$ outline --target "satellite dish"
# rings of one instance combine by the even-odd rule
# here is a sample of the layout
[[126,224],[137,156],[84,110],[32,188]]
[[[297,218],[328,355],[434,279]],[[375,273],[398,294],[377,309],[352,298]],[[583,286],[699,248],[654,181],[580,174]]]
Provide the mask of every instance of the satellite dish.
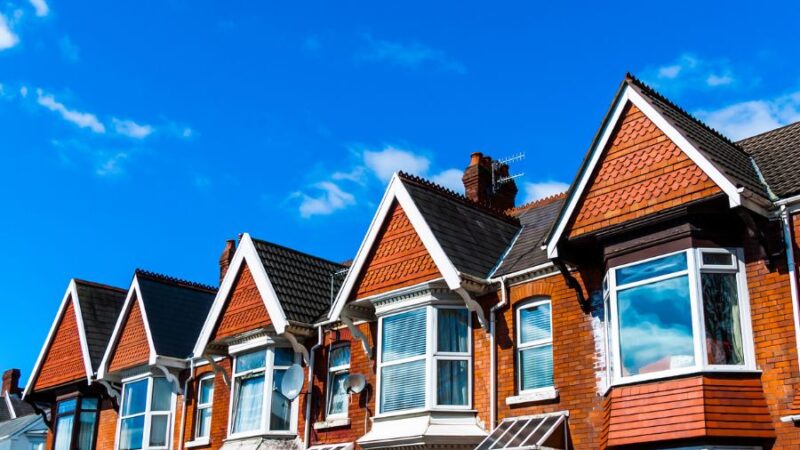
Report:
[[364,375],[360,374],[350,374],[345,382],[345,388],[348,393],[353,393],[357,394],[363,391],[366,385],[366,380]]
[[304,374],[302,367],[298,364],[293,364],[284,374],[279,391],[289,400],[294,400],[299,395],[303,385]]

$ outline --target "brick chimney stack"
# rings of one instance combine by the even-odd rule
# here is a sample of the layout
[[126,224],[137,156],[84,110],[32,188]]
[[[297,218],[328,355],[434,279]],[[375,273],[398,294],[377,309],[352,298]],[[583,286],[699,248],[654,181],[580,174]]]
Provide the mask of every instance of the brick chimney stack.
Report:
[[219,282],[221,284],[227,272],[234,255],[236,248],[236,241],[232,239],[231,240],[227,240],[224,248],[222,252],[219,260],[220,274]]
[[2,377],[2,388],[0,389],[0,393],[6,393],[17,394],[21,392],[19,387],[20,371],[19,369],[14,368],[4,371]]
[[[510,180],[498,186],[497,191],[493,191],[492,180],[492,166],[494,162],[490,156],[485,156],[479,152],[473,152],[471,157],[469,166],[465,169],[462,179],[465,190],[465,196],[474,202],[485,204],[502,211],[515,207],[515,198],[518,191],[515,181]],[[509,176],[509,168],[507,164],[503,164],[495,166],[495,179]]]

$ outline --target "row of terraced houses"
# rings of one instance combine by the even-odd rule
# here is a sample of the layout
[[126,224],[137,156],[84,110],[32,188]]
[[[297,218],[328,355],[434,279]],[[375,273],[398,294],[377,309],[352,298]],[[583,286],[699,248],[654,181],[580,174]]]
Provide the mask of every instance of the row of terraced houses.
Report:
[[507,179],[509,166],[474,152],[463,174],[464,195],[407,174],[394,174],[352,262],[339,264],[244,234],[224,245],[218,286],[208,286],[140,270],[125,289],[77,279],[70,281],[23,395],[48,426],[46,450],[465,449],[800,449],[800,318],[795,264],[800,224],[800,122],[734,143],[630,75],[625,76],[568,192],[523,205],[515,205],[516,185]]

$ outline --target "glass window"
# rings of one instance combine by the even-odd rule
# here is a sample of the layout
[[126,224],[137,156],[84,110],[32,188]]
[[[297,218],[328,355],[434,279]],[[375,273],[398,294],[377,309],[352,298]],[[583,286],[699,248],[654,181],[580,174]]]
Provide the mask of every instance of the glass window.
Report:
[[348,400],[349,398],[346,390],[345,383],[349,375],[350,359],[350,348],[349,343],[332,346],[329,355],[328,383],[327,416],[335,416],[339,415],[343,416],[347,414]]
[[167,448],[169,443],[173,396],[171,383],[165,377],[150,377],[130,382],[124,384],[122,406],[120,414],[120,423],[119,450],[136,450],[146,448]]
[[741,365],[745,364],[742,333],[741,316],[738,295],[737,275],[733,273],[712,273],[702,272],[701,277],[706,344],[707,363],[711,365]]
[[195,438],[206,438],[210,437],[211,418],[213,400],[214,384],[214,380],[213,375],[201,378],[198,383],[197,396],[197,413],[195,433]]
[[551,304],[549,300],[538,299],[519,306],[517,317],[517,363],[519,391],[523,392],[553,386],[553,364],[551,318]]
[[58,402],[56,410],[54,450],[93,450],[95,442],[95,433],[98,410],[98,398],[89,398],[76,397]]
[[57,414],[55,430],[55,437],[54,450],[70,450],[73,436],[73,429],[75,418],[75,413],[77,405],[77,399],[70,399],[59,402],[57,406]]
[[469,311],[463,308],[440,308],[435,309],[437,321],[437,351],[434,356],[436,367],[436,404],[442,406],[467,406],[469,401],[469,361],[470,357],[469,340]]

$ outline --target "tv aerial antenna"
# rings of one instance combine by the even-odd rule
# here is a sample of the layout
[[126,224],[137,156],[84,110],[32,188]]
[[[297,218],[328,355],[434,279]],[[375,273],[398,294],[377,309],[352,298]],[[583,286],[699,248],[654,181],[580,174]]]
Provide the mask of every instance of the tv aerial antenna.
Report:
[[[524,176],[524,172],[523,172],[507,176],[507,170],[501,172],[502,167],[508,167],[510,163],[519,161],[525,158],[525,152],[519,152],[502,159],[492,161],[492,190],[496,193],[502,185],[520,177]],[[501,173],[505,173],[506,175],[501,175]]]

